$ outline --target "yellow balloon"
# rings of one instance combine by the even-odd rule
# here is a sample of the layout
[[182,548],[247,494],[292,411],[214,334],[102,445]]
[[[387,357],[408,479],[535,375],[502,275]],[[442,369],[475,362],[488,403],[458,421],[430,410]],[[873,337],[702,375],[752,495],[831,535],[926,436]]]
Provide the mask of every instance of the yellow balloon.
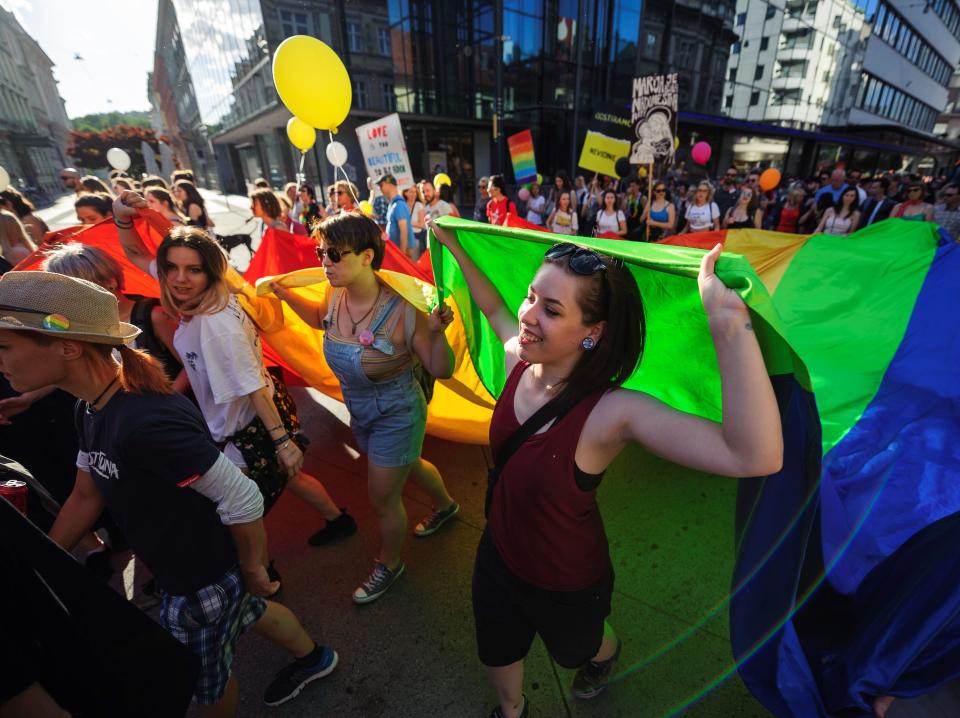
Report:
[[281,100],[290,112],[314,128],[335,131],[347,116],[352,102],[352,89],[350,79],[344,64],[333,50],[319,39],[305,35],[295,35],[286,39],[278,46],[273,59],[273,76],[275,85]]
[[433,183],[436,188],[442,185],[452,186],[452,182],[449,176],[445,173],[438,173],[434,178]]
[[638,171],[639,176],[642,177],[646,177],[648,173],[647,168],[642,166],[641,166]]
[[310,125],[298,117],[293,117],[288,120],[286,129],[289,140],[294,146],[303,152],[307,151],[315,144],[316,138],[316,130]]
[[359,204],[359,208],[363,214],[369,217],[372,217],[374,213],[373,206],[369,200],[362,200]]
[[543,183],[543,177],[541,173],[537,173],[536,178],[537,184],[542,185]]
[[675,139],[674,144],[675,150],[679,148],[680,142],[678,135]]

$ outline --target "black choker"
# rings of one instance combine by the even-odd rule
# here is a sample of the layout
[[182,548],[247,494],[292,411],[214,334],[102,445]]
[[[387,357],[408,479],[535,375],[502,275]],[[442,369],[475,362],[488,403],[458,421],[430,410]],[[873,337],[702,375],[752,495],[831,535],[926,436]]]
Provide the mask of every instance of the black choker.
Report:
[[86,411],[89,413],[94,413],[98,410],[95,407],[104,396],[113,386],[117,382],[117,378],[118,377],[114,376],[110,383],[109,383],[97,398],[92,402],[88,402],[86,406]]

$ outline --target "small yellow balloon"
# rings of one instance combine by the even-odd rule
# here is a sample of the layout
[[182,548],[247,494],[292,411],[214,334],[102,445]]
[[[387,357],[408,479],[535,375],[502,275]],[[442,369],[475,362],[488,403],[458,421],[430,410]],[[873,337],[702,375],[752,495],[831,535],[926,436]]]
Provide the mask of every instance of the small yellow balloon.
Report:
[[678,135],[675,139],[674,144],[675,150],[679,148],[680,144],[680,141]]
[[288,38],[279,45],[274,55],[272,68],[274,82],[281,100],[290,112],[314,128],[335,131],[347,116],[352,102],[352,87],[346,68],[336,53],[327,45],[318,39],[307,35],[296,35]]
[[288,120],[286,129],[289,140],[294,146],[303,152],[307,151],[315,144],[316,138],[316,130],[310,125],[298,117],[293,117]]
[[442,185],[452,186],[452,182],[449,176],[445,173],[438,173],[434,178],[433,183],[436,188]]
[[359,208],[363,214],[369,217],[373,217],[374,211],[372,204],[369,200],[362,200],[359,204]]
[[639,176],[642,177],[646,177],[648,173],[648,171],[646,167],[641,166],[638,171]]
[[542,185],[543,183],[543,177],[541,173],[537,173],[536,178],[537,184]]

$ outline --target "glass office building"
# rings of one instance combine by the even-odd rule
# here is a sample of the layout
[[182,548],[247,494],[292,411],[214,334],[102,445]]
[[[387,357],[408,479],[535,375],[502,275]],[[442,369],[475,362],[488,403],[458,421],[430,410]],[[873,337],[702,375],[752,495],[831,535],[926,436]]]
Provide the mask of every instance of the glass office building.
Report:
[[[501,169],[511,176],[505,142],[495,142],[492,122],[499,99],[502,110],[502,137],[529,127],[533,133],[538,167],[544,175],[573,167],[591,109],[605,102],[629,108],[632,77],[650,72],[680,72],[680,106],[703,112],[719,107],[733,27],[735,0],[708,2],[649,0],[471,0],[321,0],[307,4],[277,0],[173,0],[202,119],[212,141],[225,188],[241,191],[258,176],[268,177],[275,186],[295,175],[301,156],[288,144],[284,128],[289,115],[276,96],[271,77],[271,54],[285,38],[299,33],[316,36],[334,48],[345,62],[353,84],[353,107],[337,138],[349,148],[347,171],[362,187],[365,181],[355,127],[392,112],[399,111],[415,176],[428,177],[440,166],[455,179],[461,204],[471,205],[476,177]],[[322,154],[327,137],[319,137],[316,150],[307,155],[304,169],[312,182],[329,182],[333,175]],[[316,78],[318,94],[323,94],[323,77]]]

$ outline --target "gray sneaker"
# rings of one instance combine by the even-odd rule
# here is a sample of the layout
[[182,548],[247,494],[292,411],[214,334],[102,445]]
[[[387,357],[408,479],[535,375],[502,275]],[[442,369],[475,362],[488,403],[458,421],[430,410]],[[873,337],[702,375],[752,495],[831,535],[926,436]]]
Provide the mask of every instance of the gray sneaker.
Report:
[[394,582],[403,573],[405,566],[401,561],[395,570],[391,570],[379,561],[375,561],[373,570],[369,577],[354,591],[352,598],[354,602],[361,605],[373,602],[389,589]]
[[421,537],[430,536],[442,527],[445,523],[459,512],[460,507],[457,502],[453,502],[447,509],[441,511],[437,510],[433,511],[431,515],[425,518],[416,525],[414,532],[416,536]]
[[578,698],[588,700],[594,698],[606,689],[612,669],[619,657],[623,642],[618,640],[617,648],[613,656],[605,661],[597,662],[589,661],[578,669],[573,682],[573,693]]

